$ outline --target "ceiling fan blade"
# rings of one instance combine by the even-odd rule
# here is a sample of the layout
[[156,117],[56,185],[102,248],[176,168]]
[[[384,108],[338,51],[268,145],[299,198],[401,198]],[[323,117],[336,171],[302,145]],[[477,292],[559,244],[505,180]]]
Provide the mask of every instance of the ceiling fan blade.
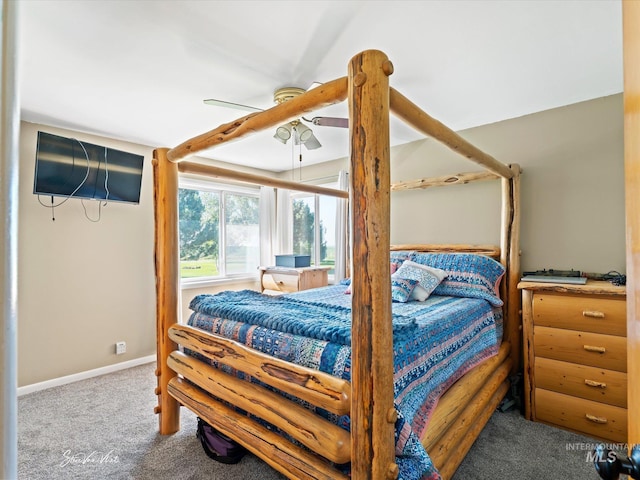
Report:
[[208,105],[214,106],[218,106],[253,112],[260,112],[264,110],[258,108],[240,104],[214,99],[205,99],[203,102]]
[[348,128],[349,124],[347,118],[334,117],[314,117],[310,120],[314,125],[323,126],[337,127],[342,128]]
[[304,142],[305,147],[309,150],[313,150],[321,147],[321,145],[317,138],[316,138],[314,134],[310,134],[312,135]]

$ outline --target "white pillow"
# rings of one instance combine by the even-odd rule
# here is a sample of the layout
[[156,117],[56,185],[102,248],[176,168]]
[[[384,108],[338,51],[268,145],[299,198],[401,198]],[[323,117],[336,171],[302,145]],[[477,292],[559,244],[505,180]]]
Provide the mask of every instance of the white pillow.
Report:
[[410,300],[425,301],[440,283],[447,275],[446,271],[433,267],[431,267],[408,260],[406,260],[398,269],[393,276],[399,278],[417,280],[418,284],[414,288],[410,296]]
[[430,296],[430,292],[426,289],[420,285],[419,284],[414,287],[414,289],[410,296],[410,300],[415,300],[420,302],[424,301]]

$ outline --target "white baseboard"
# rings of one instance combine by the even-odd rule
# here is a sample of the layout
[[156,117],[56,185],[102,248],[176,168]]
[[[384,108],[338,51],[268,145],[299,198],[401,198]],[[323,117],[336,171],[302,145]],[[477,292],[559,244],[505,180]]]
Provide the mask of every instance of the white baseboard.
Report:
[[156,355],[149,356],[131,360],[91,370],[49,380],[46,381],[20,387],[17,390],[18,397],[34,392],[79,381],[133,367],[156,361]]

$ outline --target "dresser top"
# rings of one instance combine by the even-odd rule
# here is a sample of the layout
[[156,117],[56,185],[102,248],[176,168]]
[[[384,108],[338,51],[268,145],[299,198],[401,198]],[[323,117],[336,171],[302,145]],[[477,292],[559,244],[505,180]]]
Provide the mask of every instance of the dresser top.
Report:
[[606,281],[600,281],[588,280],[586,284],[583,285],[573,284],[550,283],[522,281],[518,284],[518,289],[525,289],[535,291],[540,291],[566,293],[571,293],[594,294],[619,296],[626,297],[626,286],[616,286]]

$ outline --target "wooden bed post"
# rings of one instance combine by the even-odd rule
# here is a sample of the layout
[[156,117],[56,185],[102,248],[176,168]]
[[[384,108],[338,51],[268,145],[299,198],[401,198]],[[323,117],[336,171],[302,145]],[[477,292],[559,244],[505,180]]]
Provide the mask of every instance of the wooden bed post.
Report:
[[156,375],[158,379],[158,385],[155,391],[160,404],[155,408],[155,413],[159,414],[159,432],[164,435],[175,433],[180,429],[179,403],[167,393],[167,384],[177,374],[167,366],[167,359],[172,351],[177,350],[177,344],[168,338],[169,327],[178,321],[179,296],[178,237],[178,166],[167,159],[167,149],[156,149],[153,154],[155,237],[156,302],[157,334],[157,362]]
[[504,328],[503,339],[511,344],[512,372],[514,375],[519,369],[522,361],[520,357],[522,340],[521,317],[520,313],[521,303],[520,293],[517,287],[521,277],[520,266],[520,174],[521,170],[518,164],[509,166],[514,175],[510,178],[502,178],[501,253],[500,263],[508,267],[501,286],[501,295],[505,303],[503,311],[504,319]]
[[624,146],[625,168],[625,196],[626,218],[627,320],[628,430],[629,449],[634,445],[640,445],[640,222],[639,215],[640,193],[640,33],[637,26],[640,18],[640,6],[637,2],[623,1],[623,44],[624,66]]
[[393,71],[393,66],[384,53],[372,49],[354,56],[349,64],[348,87],[351,169],[351,216],[354,221],[352,232],[352,379],[351,424],[352,477],[356,480],[377,480],[398,478],[398,467],[395,463],[394,429],[396,417],[393,393],[393,335],[391,319],[391,290],[389,264],[390,234],[390,150],[389,127],[389,76]]

